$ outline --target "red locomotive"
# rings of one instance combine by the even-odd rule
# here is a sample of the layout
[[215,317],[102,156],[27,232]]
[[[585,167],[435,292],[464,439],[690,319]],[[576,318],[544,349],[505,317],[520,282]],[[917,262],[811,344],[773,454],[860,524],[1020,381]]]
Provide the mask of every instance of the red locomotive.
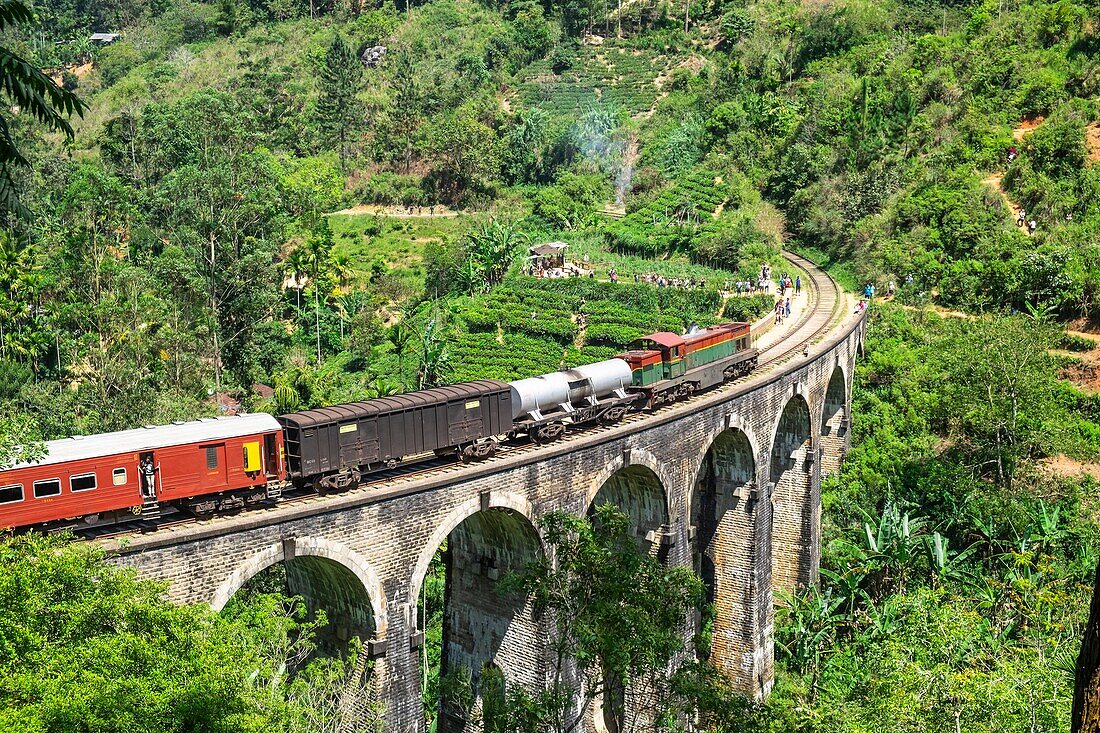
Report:
[[269,485],[276,488],[285,477],[281,425],[268,414],[253,414],[147,427],[94,436],[82,436],[47,442],[47,455],[38,463],[20,463],[0,473],[0,526],[23,526],[63,519],[77,519],[89,524],[114,520],[129,513],[147,519],[158,518],[161,504],[172,503],[199,515],[241,507],[269,498]]

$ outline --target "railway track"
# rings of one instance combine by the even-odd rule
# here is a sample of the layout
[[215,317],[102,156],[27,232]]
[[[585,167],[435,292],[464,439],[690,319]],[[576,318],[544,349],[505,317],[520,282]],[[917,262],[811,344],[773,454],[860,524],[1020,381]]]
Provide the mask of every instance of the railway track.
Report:
[[806,274],[809,283],[807,307],[785,336],[761,352],[757,369],[751,374],[685,400],[647,412],[632,413],[613,425],[600,425],[573,432],[550,444],[536,444],[529,441],[505,441],[495,456],[476,463],[455,462],[454,457],[413,460],[395,468],[377,472],[355,489],[337,494],[321,494],[305,489],[287,489],[277,504],[250,508],[236,514],[224,514],[208,518],[193,517],[179,511],[169,512],[153,522],[138,519],[103,527],[71,528],[80,538],[98,541],[115,541],[125,538],[139,539],[142,546],[158,544],[157,537],[169,543],[181,534],[208,528],[216,532],[215,526],[243,518],[258,524],[274,523],[293,518],[375,502],[448,484],[456,474],[468,474],[469,479],[531,461],[552,457],[570,451],[580,440],[590,443],[614,440],[645,428],[674,420],[686,414],[721,402],[782,375],[781,367],[794,359],[800,358],[828,335],[843,316],[843,294],[836,282],[810,261],[792,253],[784,253],[785,258]]

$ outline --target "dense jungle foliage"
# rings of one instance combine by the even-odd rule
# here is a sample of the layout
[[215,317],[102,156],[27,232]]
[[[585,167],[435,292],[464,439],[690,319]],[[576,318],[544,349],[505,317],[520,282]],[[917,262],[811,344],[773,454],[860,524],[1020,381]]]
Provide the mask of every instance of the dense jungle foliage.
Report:
[[26,537],[0,539],[0,729],[17,733],[78,730],[129,733],[136,731],[292,731],[300,733],[341,730],[343,724],[371,724],[371,710],[353,721],[339,701],[348,690],[348,670],[355,667],[358,647],[353,646],[348,659],[313,658],[318,631],[328,623],[324,613],[308,612],[300,598],[289,599],[278,593],[256,593],[218,615],[201,606],[179,607],[163,599],[165,585],[135,580],[132,573],[107,564],[101,551],[55,538]]
[[[683,685],[710,731],[1067,730],[1073,666],[1097,555],[1095,462],[1100,448],[1095,343],[1060,331],[1067,320],[1088,331],[1100,297],[1100,12],[1094,0],[1005,0],[1001,2],[721,0],[363,1],[355,0],[34,0],[32,21],[0,22],[0,47],[46,72],[87,106],[66,131],[4,103],[0,116],[24,160],[0,160],[19,193],[0,229],[0,461],[35,455],[37,440],[238,410],[286,411],[479,377],[517,378],[611,356],[642,331],[760,315],[769,298],[723,297],[724,283],[748,278],[786,246],[818,259],[850,287],[899,285],[895,305],[874,309],[867,355],[856,375],[852,455],[825,489],[822,587],[784,600],[777,614],[777,687],[760,707],[736,700],[704,667]],[[67,731],[68,720],[100,720],[102,730],[337,728],[344,665],[314,656],[314,636],[326,622],[272,587],[220,616],[166,605],[156,589],[108,569],[89,550],[23,538],[0,544],[0,728]],[[427,587],[426,693],[436,702],[445,572],[438,562]],[[593,278],[535,279],[526,247],[558,239]],[[529,717],[507,714],[500,730],[542,730]],[[153,701],[136,712],[108,702],[141,693]],[[123,34],[110,45],[90,41],[93,30]],[[644,282],[648,274],[682,282],[666,289]],[[31,684],[44,671],[52,688]]]

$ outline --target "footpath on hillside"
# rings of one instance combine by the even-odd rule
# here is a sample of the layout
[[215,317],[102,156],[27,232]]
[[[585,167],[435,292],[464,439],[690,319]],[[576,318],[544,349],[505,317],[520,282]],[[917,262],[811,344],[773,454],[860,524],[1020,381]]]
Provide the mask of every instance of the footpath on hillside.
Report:
[[[1033,218],[1027,215],[1021,216],[1022,206],[1010,196],[1003,186],[1004,171],[995,171],[985,178],[981,182],[995,189],[1012,213],[1013,220],[1020,231],[1029,236],[1033,233],[1026,224]],[[1100,122],[1094,122],[1086,127],[1087,156],[1090,161],[1100,162]],[[1025,118],[1013,131],[1013,139],[1015,143],[1020,143],[1029,134],[1041,126],[1045,119],[1042,115],[1032,118]]]

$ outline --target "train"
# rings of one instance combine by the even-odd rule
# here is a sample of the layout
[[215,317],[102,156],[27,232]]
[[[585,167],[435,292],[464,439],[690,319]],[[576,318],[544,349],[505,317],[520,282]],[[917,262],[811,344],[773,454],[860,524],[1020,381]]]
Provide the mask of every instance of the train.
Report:
[[373,473],[422,458],[454,456],[456,461],[480,461],[496,453],[504,441],[552,442],[570,431],[617,423],[629,412],[654,409],[749,374],[757,365],[758,353],[751,343],[750,323],[734,322],[692,329],[685,333],[657,332],[640,338],[615,358],[511,382],[486,379],[276,416],[263,413],[219,417],[48,441],[43,459],[16,464],[0,472],[0,529],[100,526],[130,520],[157,520],[166,506],[200,518],[278,501],[289,486],[325,493],[351,490]]

